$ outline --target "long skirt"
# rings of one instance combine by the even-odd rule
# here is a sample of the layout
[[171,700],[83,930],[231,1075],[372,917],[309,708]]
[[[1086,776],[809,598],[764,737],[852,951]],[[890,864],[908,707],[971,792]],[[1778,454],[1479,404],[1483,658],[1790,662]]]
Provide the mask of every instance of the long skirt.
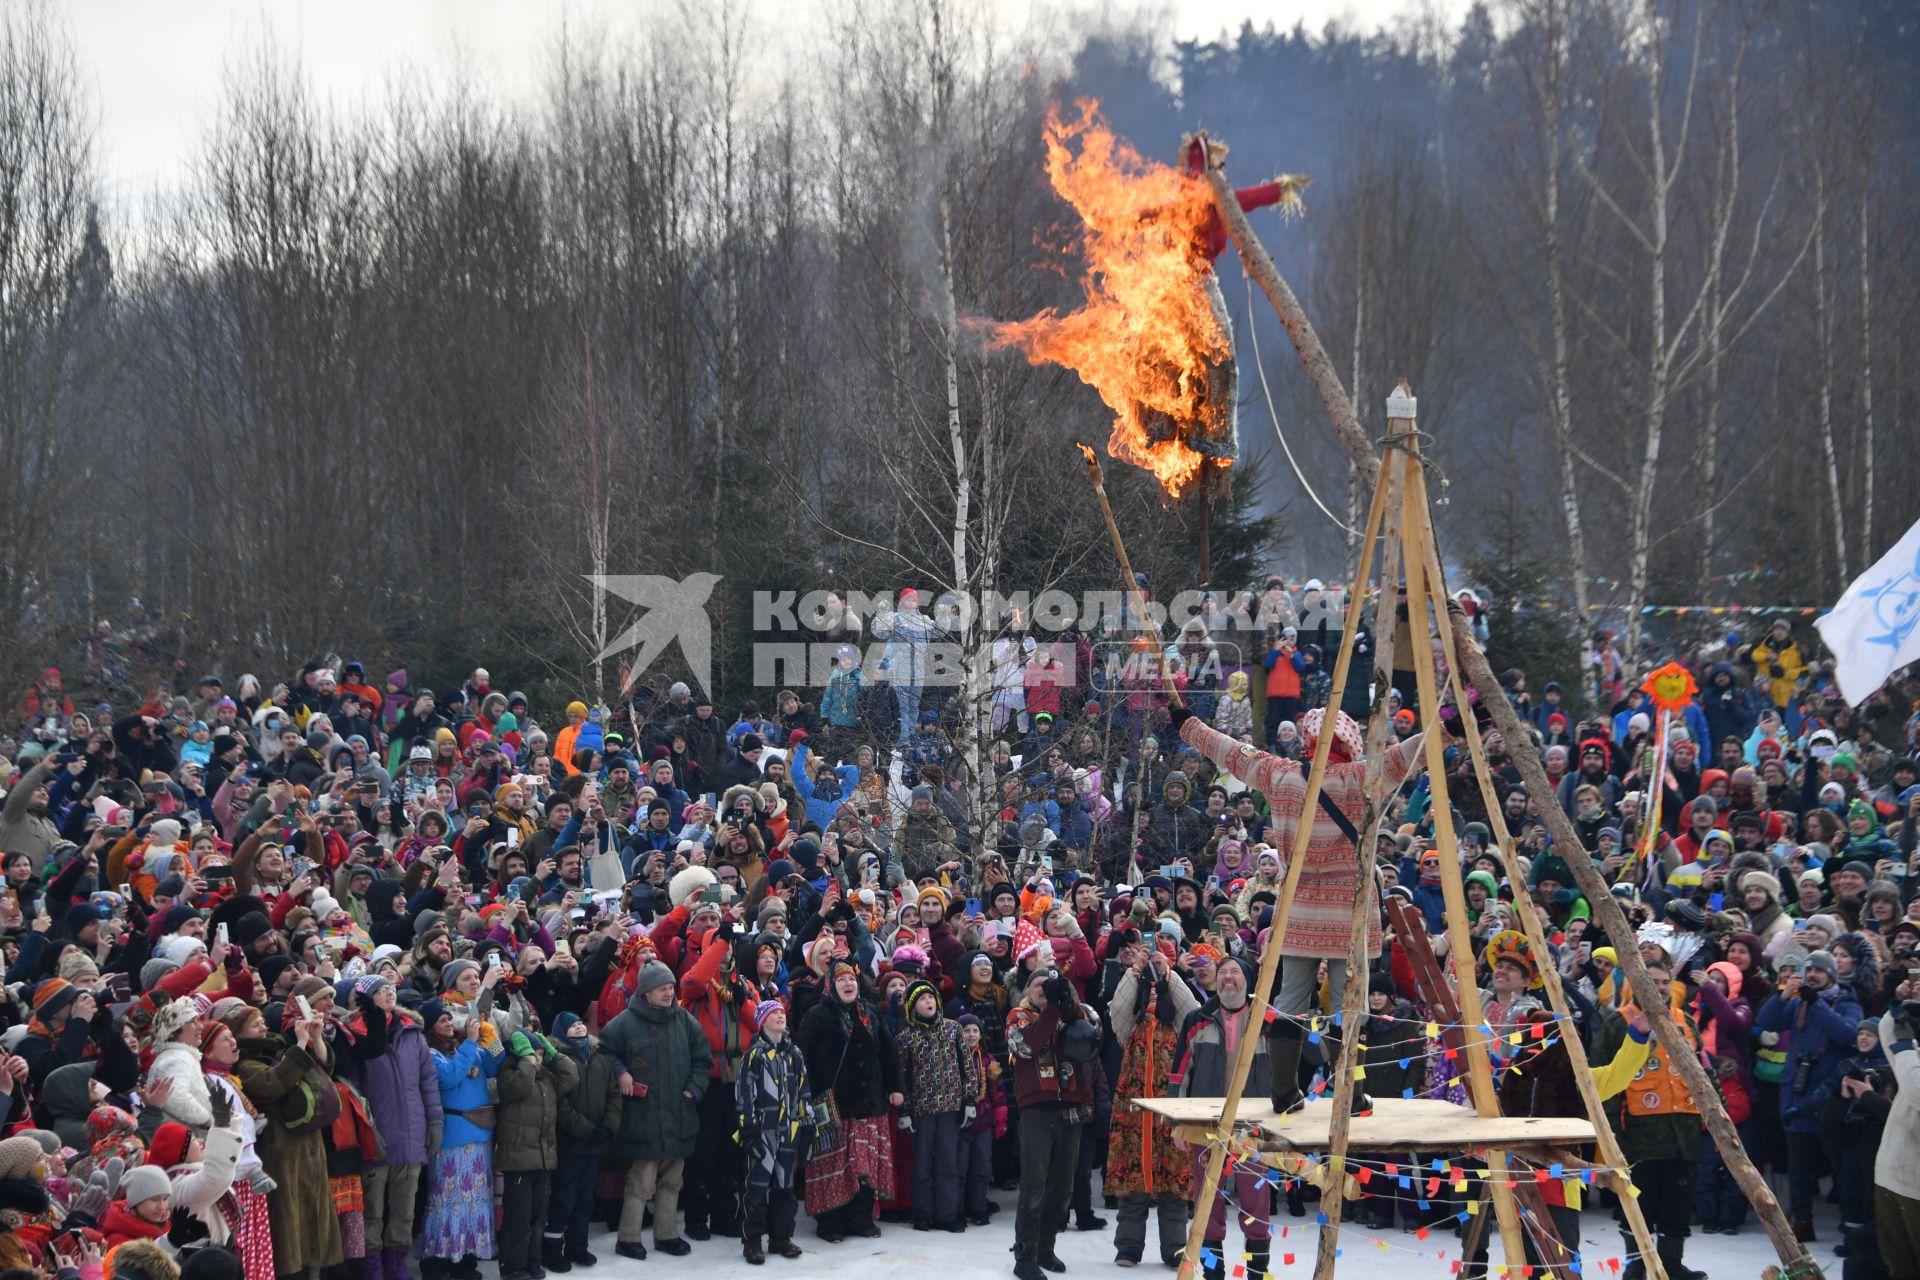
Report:
[[359,1173],[330,1176],[329,1180],[333,1207],[339,1220],[343,1254],[347,1261],[366,1257],[364,1209],[364,1186]]
[[419,1231],[424,1256],[455,1261],[469,1255],[486,1260],[495,1257],[495,1224],[491,1143],[476,1143],[442,1150],[428,1169],[428,1207]]
[[806,1171],[805,1204],[808,1214],[816,1215],[844,1206],[860,1192],[862,1183],[872,1186],[876,1201],[883,1202],[892,1198],[895,1184],[892,1157],[892,1131],[885,1116],[843,1121],[841,1141],[829,1151],[814,1150]]
[[245,1280],[275,1280],[276,1269],[268,1198],[242,1181],[234,1186],[233,1193],[238,1218],[233,1235],[232,1244],[241,1261]]

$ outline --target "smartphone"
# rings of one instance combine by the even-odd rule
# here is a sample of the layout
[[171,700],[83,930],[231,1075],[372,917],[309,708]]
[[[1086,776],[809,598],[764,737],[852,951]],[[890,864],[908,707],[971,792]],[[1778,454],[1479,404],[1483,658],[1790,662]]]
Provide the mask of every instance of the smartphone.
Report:
[[506,843],[508,850],[516,850],[520,842],[520,831],[516,828],[509,827],[506,832]]
[[224,882],[233,878],[234,873],[232,867],[228,865],[221,865],[204,869],[200,874],[203,879],[210,883]]
[[314,869],[311,859],[301,856],[295,858],[291,864],[291,870],[296,877],[309,874]]
[[970,917],[979,916],[982,912],[982,903],[980,899],[976,898],[967,898],[965,906],[965,914]]
[[304,995],[296,995],[295,999],[301,1011],[303,1020],[312,1020],[313,1014],[309,1001]]
[[701,894],[699,900],[703,904],[710,904],[719,905],[724,903],[725,897],[723,890],[717,887],[704,890]]
[[1178,874],[1177,868],[1171,865],[1161,865],[1158,870],[1158,874],[1163,877],[1170,879],[1176,878]]
[[216,928],[216,936],[218,943],[224,946],[229,944],[230,940],[229,927],[227,923],[223,922]]
[[487,962],[487,967],[491,970],[498,970],[503,965],[498,951],[489,954]]
[[584,920],[587,915],[586,909],[581,907],[574,907],[569,912],[569,918],[576,920]]
[[481,895],[477,894],[467,894],[465,897],[466,902],[469,907],[479,907],[483,900]]

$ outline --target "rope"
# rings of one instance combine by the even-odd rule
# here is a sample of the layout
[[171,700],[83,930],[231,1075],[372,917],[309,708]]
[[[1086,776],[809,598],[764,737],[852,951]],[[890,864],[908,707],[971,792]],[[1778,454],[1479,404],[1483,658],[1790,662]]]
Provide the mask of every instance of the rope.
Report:
[[1248,332],[1253,350],[1255,366],[1275,433],[1289,465],[1302,489],[1322,513],[1341,530],[1356,536],[1362,533],[1334,514],[1321,499],[1300,468],[1281,429],[1266,376],[1258,344],[1253,297],[1253,278],[1247,277],[1248,305]]

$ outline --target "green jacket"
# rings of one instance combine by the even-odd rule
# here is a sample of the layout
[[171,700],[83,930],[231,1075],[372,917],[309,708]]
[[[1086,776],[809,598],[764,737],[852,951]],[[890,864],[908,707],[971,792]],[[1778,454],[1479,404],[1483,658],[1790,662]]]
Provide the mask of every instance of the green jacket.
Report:
[[636,993],[625,1010],[603,1029],[599,1053],[611,1056],[617,1068],[623,1066],[636,1082],[647,1086],[646,1097],[626,1097],[609,1155],[620,1160],[677,1159],[692,1155],[699,1130],[698,1099],[712,1082],[712,1050],[695,1017],[677,1004],[658,1009]]
[[560,1094],[570,1092],[581,1080],[580,1066],[569,1054],[559,1052],[543,1059],[540,1054],[508,1055],[498,1071],[498,1121],[494,1139],[494,1168],[504,1173],[556,1169],[560,1152],[558,1129]]
[[570,1155],[605,1155],[611,1139],[621,1129],[626,1098],[620,1093],[617,1080],[619,1063],[608,1053],[594,1052],[580,1070],[579,1084],[559,1097],[559,1130],[566,1153]]

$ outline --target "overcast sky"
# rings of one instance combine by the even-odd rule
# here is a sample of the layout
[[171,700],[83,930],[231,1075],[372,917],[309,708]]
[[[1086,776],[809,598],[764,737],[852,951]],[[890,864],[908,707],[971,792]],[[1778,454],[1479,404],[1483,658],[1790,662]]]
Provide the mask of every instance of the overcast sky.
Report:
[[[669,20],[680,11],[676,0],[270,0],[63,0],[60,6],[97,105],[103,170],[110,202],[120,203],[175,184],[217,105],[221,73],[228,58],[264,33],[298,53],[322,97],[345,107],[376,100],[394,76],[446,77],[462,66],[511,101],[527,98],[538,84],[544,55],[563,23],[618,32]],[[1410,0],[1156,0],[1159,11],[1171,13],[1174,37],[1209,38],[1246,20],[1289,27],[1299,20],[1316,30],[1329,20],[1376,27],[1409,7]],[[784,43],[797,49],[817,33],[824,0],[749,0],[751,17],[760,30],[775,23]],[[1010,25],[1055,18],[1070,6],[1057,0],[988,0]],[[1107,9],[1097,0],[1071,0],[1076,11]]]

